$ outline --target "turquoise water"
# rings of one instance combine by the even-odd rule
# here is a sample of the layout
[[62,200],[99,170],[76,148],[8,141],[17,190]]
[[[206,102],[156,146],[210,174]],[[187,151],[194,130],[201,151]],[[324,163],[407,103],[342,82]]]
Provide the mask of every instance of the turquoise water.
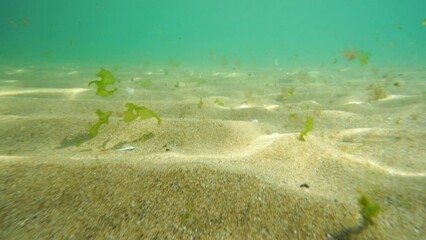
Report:
[[351,1],[331,0],[304,1],[296,0],[268,0],[264,1],[242,0],[227,1],[217,0],[183,0],[179,1],[161,0],[142,1],[138,0],[83,0],[65,1],[43,0],[34,1],[24,0],[1,0],[0,5],[0,59],[3,64],[38,63],[122,64],[167,65],[194,67],[226,68],[230,69],[296,66],[324,66],[347,63],[341,55],[342,50],[355,49],[371,53],[369,66],[394,65],[423,65],[426,61],[426,26],[421,24],[425,17],[426,1],[420,0],[355,0]]

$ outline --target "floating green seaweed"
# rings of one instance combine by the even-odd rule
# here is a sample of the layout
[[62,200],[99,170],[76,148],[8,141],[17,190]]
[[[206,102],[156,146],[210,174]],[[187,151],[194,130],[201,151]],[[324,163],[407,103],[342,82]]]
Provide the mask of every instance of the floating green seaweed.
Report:
[[364,66],[368,65],[369,58],[371,55],[371,53],[367,52],[360,51],[358,55],[358,59],[360,64],[362,65],[360,66]]
[[110,84],[111,85],[115,84],[115,78],[110,71],[102,68],[101,69],[96,75],[96,76],[101,78],[101,80],[98,80],[90,81],[88,85],[90,86],[92,83],[96,84],[98,88],[97,89],[96,95],[103,96],[101,97],[106,97],[111,96],[114,92],[118,90],[118,88],[117,87],[112,90],[108,90],[107,88]]
[[92,138],[96,137],[98,133],[99,128],[104,124],[106,124],[109,122],[109,118],[112,113],[111,111],[103,112],[99,109],[97,109],[96,112],[99,118],[98,122],[91,127],[89,131],[89,136]]
[[363,224],[368,225],[374,225],[373,217],[375,217],[380,213],[381,209],[380,205],[368,197],[365,193],[361,193],[361,195],[358,199],[358,203],[360,207],[360,212],[363,218]]
[[218,98],[217,97],[214,101],[215,104],[223,107],[226,105]]
[[300,133],[299,138],[301,141],[305,141],[308,133],[312,131],[315,123],[314,124],[314,119],[311,117],[307,117],[306,119],[305,126],[305,130]]
[[128,123],[134,120],[139,117],[143,120],[149,119],[152,118],[156,118],[159,126],[161,124],[161,120],[156,113],[155,113],[151,110],[143,106],[138,106],[132,103],[126,103],[124,106],[128,108],[128,110],[124,112],[124,122]]
[[371,53],[358,50],[346,50],[342,52],[342,56],[348,60],[349,61],[351,61],[355,59],[358,59],[359,63],[363,66],[368,65],[369,59],[369,58],[371,55]]

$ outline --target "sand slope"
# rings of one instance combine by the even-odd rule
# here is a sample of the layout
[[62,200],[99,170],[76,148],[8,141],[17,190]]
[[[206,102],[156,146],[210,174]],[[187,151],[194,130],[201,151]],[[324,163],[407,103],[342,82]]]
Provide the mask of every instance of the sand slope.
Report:
[[[0,236],[5,239],[48,238],[100,239],[185,238],[239,239],[244,238],[271,239],[332,239],[361,222],[357,200],[360,190],[381,204],[382,210],[374,225],[356,236],[360,239],[421,239],[425,234],[426,204],[426,150],[426,117],[423,72],[407,72],[391,80],[366,72],[359,76],[359,71],[328,71],[251,74],[237,73],[203,72],[203,78],[182,70],[166,74],[160,70],[150,73],[130,70],[116,73],[121,78],[118,95],[108,99],[94,97],[94,89],[85,87],[87,70],[79,74],[55,73],[60,81],[46,81],[38,87],[31,78],[37,70],[27,73],[4,77],[0,94]],[[121,119],[127,100],[154,110],[163,120],[159,127],[154,120],[136,121],[126,124]],[[109,124],[102,127],[98,136],[92,139],[87,138],[88,129],[98,120],[94,113],[97,108],[114,111]],[[304,142],[298,139],[308,116],[315,119],[315,127]],[[154,85],[147,89],[141,88],[138,82],[149,76]],[[226,106],[218,106],[214,102],[218,97]],[[128,146],[134,147],[133,151],[119,151]],[[386,96],[378,97],[377,91],[384,91]],[[399,81],[400,86],[394,86],[392,81]],[[199,108],[200,97],[204,104]],[[288,93],[294,87],[294,95]]]

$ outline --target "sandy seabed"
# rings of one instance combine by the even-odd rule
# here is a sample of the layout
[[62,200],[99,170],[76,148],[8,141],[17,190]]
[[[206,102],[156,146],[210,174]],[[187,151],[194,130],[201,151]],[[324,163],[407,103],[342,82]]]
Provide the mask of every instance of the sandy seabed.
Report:
[[[95,95],[96,89],[87,85],[99,68],[80,68],[72,65],[57,67],[1,67],[0,80],[0,239],[425,239],[426,230],[426,71],[419,69],[368,68],[302,69],[265,71],[261,72],[169,69],[119,69],[114,71],[119,89],[112,97],[104,98]],[[373,224],[357,234],[349,233],[363,221],[357,200],[362,192],[381,205],[381,211]],[[126,101],[152,109],[162,119],[160,126],[155,119],[143,120],[137,119],[129,123],[122,121]],[[88,131],[97,120],[96,109],[113,112],[108,124],[101,127],[98,136],[89,139]],[[314,120],[314,127],[303,142],[299,137],[305,127],[307,117]]]

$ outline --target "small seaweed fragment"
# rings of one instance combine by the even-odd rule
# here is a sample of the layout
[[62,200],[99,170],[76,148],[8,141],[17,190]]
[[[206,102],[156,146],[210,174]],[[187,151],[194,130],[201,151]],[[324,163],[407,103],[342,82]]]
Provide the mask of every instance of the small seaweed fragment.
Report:
[[293,97],[295,93],[295,89],[293,88],[291,88],[288,90],[288,94]]
[[376,86],[372,89],[370,101],[379,101],[379,100],[387,98],[388,94],[386,92],[383,87],[379,86]]
[[361,209],[360,210],[361,216],[362,214],[363,221],[362,225],[368,226],[369,225],[374,225],[373,217],[375,217],[379,214],[381,210],[380,205],[369,198],[365,193],[361,193],[361,195],[358,199],[358,203]]
[[289,116],[290,120],[292,118],[296,118],[297,117],[297,113],[291,113]]
[[342,52],[342,56],[348,60],[349,61],[351,61],[355,59],[358,59],[359,63],[363,66],[368,65],[369,58],[371,55],[371,53],[357,50],[346,50]]
[[362,65],[360,66],[364,66],[368,65],[369,58],[371,55],[371,53],[360,51],[359,54],[358,58],[359,62]]
[[349,61],[351,61],[357,58],[358,56],[358,51],[354,50],[346,50],[341,53],[344,58],[345,58]]
[[426,26],[426,18],[424,18],[422,22],[422,25],[425,26]]
[[183,83],[182,83],[178,81],[177,81],[174,86],[176,88],[181,88],[183,85]]
[[395,124],[398,125],[400,125],[402,120],[403,119],[399,118],[395,120]]
[[198,104],[198,108],[202,108],[202,107],[204,103],[202,98],[200,96],[200,100]]
[[301,132],[299,136],[299,139],[302,141],[306,141],[307,134],[312,131],[315,123],[314,124],[314,119],[311,117],[307,117],[305,123],[305,127],[304,131]]
[[30,23],[28,19],[23,19],[22,21],[22,25],[26,27],[30,26]]
[[381,210],[380,205],[372,200],[364,193],[359,193],[361,194],[358,200],[358,204],[360,207],[360,212],[362,216],[361,222],[358,225],[344,229],[334,236],[333,235],[334,239],[355,239],[353,238],[360,234],[364,231],[370,226],[375,224],[373,220],[374,217],[377,217]]
[[138,106],[132,103],[126,103],[124,106],[128,108],[128,110],[124,112],[124,122],[128,123],[134,120],[139,117],[143,120],[149,119],[152,118],[156,118],[159,126],[161,124],[161,120],[156,113],[155,113],[151,110],[143,106]]
[[78,147],[79,146],[83,143],[91,139],[91,138],[87,133],[84,133],[73,136],[67,137],[61,141],[61,145],[56,148],[59,149],[66,148],[72,146],[74,146],[73,145]]
[[401,25],[400,24],[396,24],[395,27],[398,31],[401,31],[403,29]]
[[108,90],[106,86],[115,84],[115,78],[110,71],[102,68],[101,69],[96,75],[96,76],[101,78],[101,80],[98,80],[90,81],[88,85],[90,86],[92,83],[96,84],[98,88],[97,89],[96,95],[103,96],[101,97],[106,97],[110,96],[119,89],[115,88],[112,90]]
[[214,101],[215,104],[223,107],[226,105],[218,98],[217,97]]
[[278,95],[276,99],[278,101],[285,101],[290,97],[294,97],[295,93],[295,88],[293,87],[290,88],[286,87],[282,87],[281,90],[281,94]]
[[112,113],[111,111],[103,112],[99,109],[97,109],[96,112],[99,118],[98,122],[91,127],[89,131],[89,136],[92,138],[96,137],[98,133],[99,128],[104,124],[106,124],[109,122],[109,118]]

